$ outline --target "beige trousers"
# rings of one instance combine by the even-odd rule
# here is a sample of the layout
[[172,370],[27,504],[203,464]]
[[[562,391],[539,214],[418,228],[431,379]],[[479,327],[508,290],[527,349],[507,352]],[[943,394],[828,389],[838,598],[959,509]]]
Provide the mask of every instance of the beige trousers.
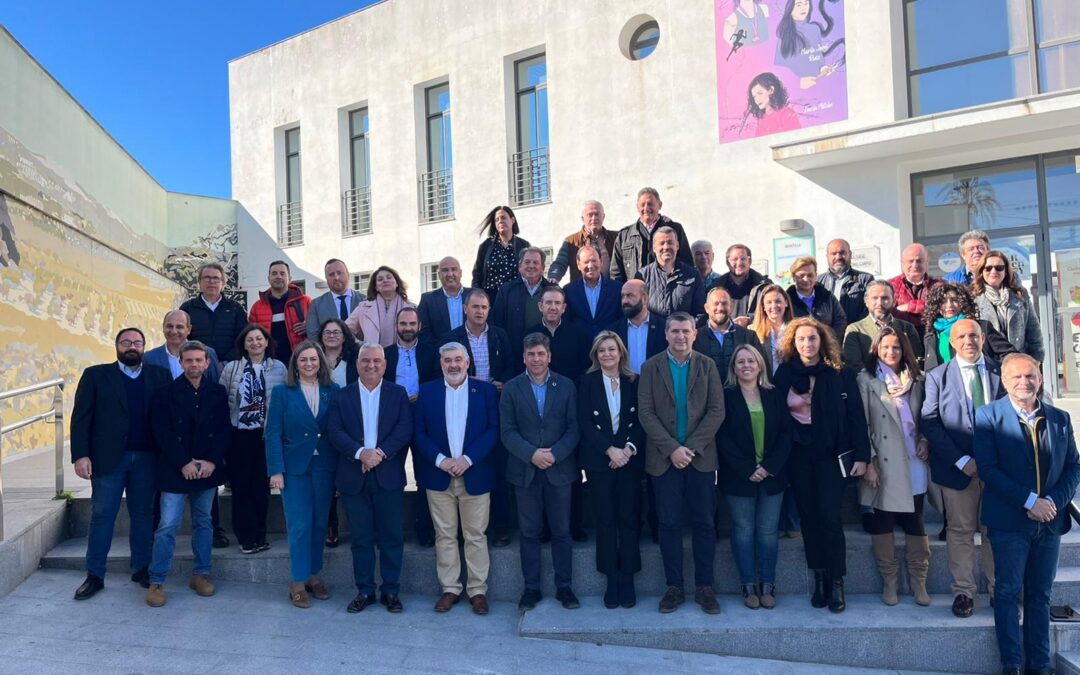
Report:
[[426,490],[427,498],[436,538],[435,543],[438,579],[443,591],[458,594],[462,593],[461,572],[461,563],[457,537],[459,521],[464,540],[464,555],[468,573],[467,596],[486,594],[490,563],[487,541],[485,533],[489,520],[490,494],[469,495],[466,490],[463,477],[452,477],[448,489],[444,491]]
[[988,580],[989,593],[993,596],[995,575],[991,545],[984,526],[980,525],[979,520],[983,483],[976,474],[965,490],[956,490],[942,486],[941,491],[948,524],[946,535],[947,552],[950,570],[954,580],[952,588],[954,595],[962,594],[974,599],[977,588],[977,583],[975,574],[976,558],[974,535],[977,530],[981,533],[981,567]]

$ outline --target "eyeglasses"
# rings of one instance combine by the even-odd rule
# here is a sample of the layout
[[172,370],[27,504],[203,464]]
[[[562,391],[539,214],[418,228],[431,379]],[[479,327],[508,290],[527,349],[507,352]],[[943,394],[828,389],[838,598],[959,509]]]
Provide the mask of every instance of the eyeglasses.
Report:
[[323,337],[339,337],[343,335],[343,332],[340,330],[324,330],[322,333]]
[[996,265],[985,265],[983,269],[984,273],[987,272],[1003,272],[1007,270],[1006,265],[1002,264]]
[[122,340],[117,343],[124,348],[133,348],[140,349],[144,347],[145,345],[144,341],[140,340]]
[[203,276],[199,280],[208,283],[223,283],[223,279],[221,277],[213,276]]

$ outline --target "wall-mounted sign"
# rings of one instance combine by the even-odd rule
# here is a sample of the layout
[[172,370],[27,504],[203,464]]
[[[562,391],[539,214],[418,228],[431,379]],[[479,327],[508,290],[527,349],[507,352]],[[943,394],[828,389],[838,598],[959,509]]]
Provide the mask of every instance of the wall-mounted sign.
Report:
[[857,270],[869,273],[875,276],[879,276],[882,274],[881,263],[881,251],[877,245],[868,247],[851,249],[851,267]]
[[773,239],[773,256],[774,270],[773,281],[784,286],[793,282],[789,269],[791,265],[798,257],[815,255],[815,240],[813,236],[806,237],[781,237]]

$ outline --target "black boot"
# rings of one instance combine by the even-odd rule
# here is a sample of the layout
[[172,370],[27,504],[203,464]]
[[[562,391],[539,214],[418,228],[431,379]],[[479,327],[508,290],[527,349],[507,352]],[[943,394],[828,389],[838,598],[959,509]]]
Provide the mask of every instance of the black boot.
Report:
[[811,601],[812,606],[816,608],[824,608],[828,602],[828,584],[825,572],[824,570],[813,570],[814,574],[814,589]]
[[606,591],[603,597],[603,601],[606,608],[610,609],[614,609],[619,606],[618,593],[618,583],[616,574],[607,574],[607,582]]
[[844,612],[846,606],[843,577],[840,577],[833,580],[830,589],[830,593],[828,601],[828,607],[831,612],[836,613]]
[[618,588],[618,594],[619,604],[624,608],[633,608],[636,604],[636,593],[633,573],[619,573]]

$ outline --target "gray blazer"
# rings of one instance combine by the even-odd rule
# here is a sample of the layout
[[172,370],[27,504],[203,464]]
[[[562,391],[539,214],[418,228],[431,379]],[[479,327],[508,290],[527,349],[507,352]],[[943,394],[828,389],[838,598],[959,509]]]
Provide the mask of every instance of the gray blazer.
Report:
[[[308,309],[307,330],[307,337],[312,340],[317,339],[319,329],[328,319],[339,318],[339,311],[332,291],[327,292],[313,299]],[[349,315],[365,299],[363,294],[354,290],[350,299]]]
[[975,297],[975,302],[980,318],[987,321],[1008,339],[1015,349],[1031,356],[1041,362],[1045,356],[1039,322],[1034,310],[1030,297],[1021,298],[1011,292],[1007,308],[1007,327],[1003,327],[999,315],[984,293]]
[[499,404],[501,440],[508,452],[506,478],[511,485],[526,488],[532,481],[537,470],[531,460],[536,449],[542,447],[551,448],[556,463],[545,471],[551,484],[559,486],[571,484],[578,474],[574,453],[579,440],[576,393],[572,380],[552,372],[547,386],[543,418],[539,415],[537,401],[533,393],[527,370],[505,383]]

